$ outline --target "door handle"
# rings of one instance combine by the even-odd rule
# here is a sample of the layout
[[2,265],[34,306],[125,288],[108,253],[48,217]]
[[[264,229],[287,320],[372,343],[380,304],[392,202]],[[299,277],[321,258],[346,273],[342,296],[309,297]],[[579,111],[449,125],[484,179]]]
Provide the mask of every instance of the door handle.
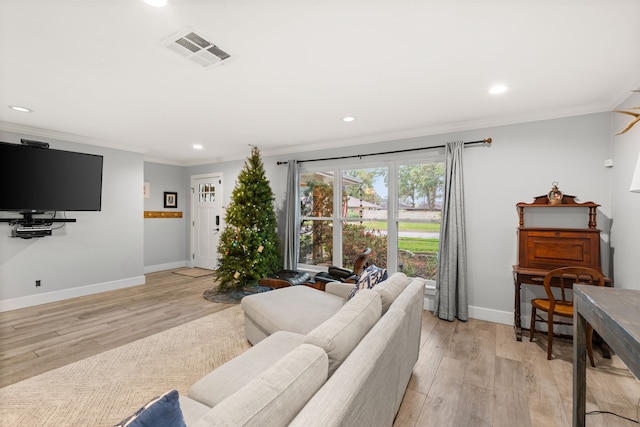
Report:
[[216,226],[219,226],[220,224],[220,216],[218,215],[216,215]]

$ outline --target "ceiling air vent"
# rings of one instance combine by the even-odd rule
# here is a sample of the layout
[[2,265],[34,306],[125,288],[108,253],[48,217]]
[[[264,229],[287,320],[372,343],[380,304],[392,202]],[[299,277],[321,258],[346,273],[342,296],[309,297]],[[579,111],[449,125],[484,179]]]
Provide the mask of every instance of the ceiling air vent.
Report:
[[167,48],[196,63],[206,68],[229,60],[231,56],[219,47],[189,29],[185,29],[164,40],[163,43]]

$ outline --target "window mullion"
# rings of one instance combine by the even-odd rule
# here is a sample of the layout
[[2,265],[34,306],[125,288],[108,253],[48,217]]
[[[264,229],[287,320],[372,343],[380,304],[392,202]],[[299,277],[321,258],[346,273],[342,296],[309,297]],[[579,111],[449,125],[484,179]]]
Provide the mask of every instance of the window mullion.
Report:
[[387,234],[387,242],[388,246],[387,255],[387,267],[390,273],[397,271],[398,247],[398,189],[397,162],[391,162],[388,166],[388,171],[389,183],[388,187],[389,195],[388,199]]
[[342,244],[342,223],[341,218],[343,186],[343,181],[342,176],[343,172],[342,168],[335,168],[334,173],[333,212],[333,265],[343,267]]

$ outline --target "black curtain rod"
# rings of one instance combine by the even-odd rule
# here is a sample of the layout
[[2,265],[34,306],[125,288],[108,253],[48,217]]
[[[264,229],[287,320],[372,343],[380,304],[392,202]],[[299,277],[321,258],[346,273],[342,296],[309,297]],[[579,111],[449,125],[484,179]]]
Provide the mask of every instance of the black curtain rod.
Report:
[[[371,156],[383,155],[400,153],[431,149],[444,148],[447,146],[443,145],[439,145],[437,146],[423,147],[410,149],[406,149],[390,151],[357,155],[342,156],[336,157],[325,158],[305,160],[298,160],[299,163],[307,162],[311,162],[331,160],[336,160],[352,158],[359,158]],[[492,138],[488,138],[483,140],[477,141],[464,142],[463,144],[466,145],[476,144],[489,145],[492,143]],[[287,164],[287,161],[278,161],[277,165]]]

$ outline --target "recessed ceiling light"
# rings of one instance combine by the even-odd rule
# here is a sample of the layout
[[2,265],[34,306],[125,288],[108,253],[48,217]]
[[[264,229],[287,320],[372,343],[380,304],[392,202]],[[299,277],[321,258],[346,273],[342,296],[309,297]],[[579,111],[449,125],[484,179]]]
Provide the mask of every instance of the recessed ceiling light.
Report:
[[194,144],[193,147],[195,150],[202,150],[203,148],[204,147],[200,144]]
[[341,119],[345,122],[352,122],[356,119],[355,118],[351,116],[348,116]]
[[34,111],[30,109],[25,107],[17,106],[9,106],[9,108],[15,111],[27,113]]
[[167,0],[144,0],[144,2],[152,6],[157,7],[163,7],[167,4]]
[[489,91],[490,94],[498,94],[503,93],[507,91],[507,86],[503,85],[497,85],[492,87],[491,87]]

